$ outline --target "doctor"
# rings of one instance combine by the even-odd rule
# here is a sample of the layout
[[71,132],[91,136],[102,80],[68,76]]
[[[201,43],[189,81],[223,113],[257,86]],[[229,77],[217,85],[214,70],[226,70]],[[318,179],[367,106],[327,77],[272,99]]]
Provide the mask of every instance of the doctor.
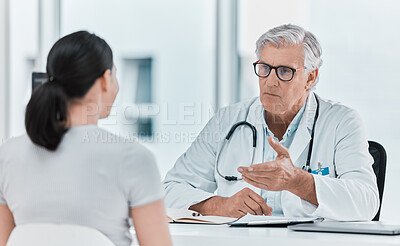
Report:
[[[368,151],[368,144],[360,117],[354,110],[340,104],[319,97],[313,90],[318,80],[319,69],[322,64],[320,45],[313,34],[296,25],[282,25],[268,31],[259,38],[256,44],[257,61],[253,64],[255,73],[259,78],[260,96],[252,100],[231,105],[218,111],[214,117],[210,120],[190,147],[177,161],[173,169],[169,171],[164,181],[166,207],[191,209],[206,215],[240,217],[248,213],[260,215],[297,216],[317,216],[338,220],[371,220],[377,212],[379,205],[378,189],[372,167],[373,160]],[[234,129],[234,124],[245,121]],[[230,131],[229,140],[224,139]]]

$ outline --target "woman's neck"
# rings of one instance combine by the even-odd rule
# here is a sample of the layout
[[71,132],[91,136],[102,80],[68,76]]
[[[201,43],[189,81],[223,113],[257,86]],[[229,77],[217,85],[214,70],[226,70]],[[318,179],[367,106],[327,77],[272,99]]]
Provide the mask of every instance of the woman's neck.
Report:
[[92,125],[90,124],[96,125],[100,117],[99,116],[100,110],[98,105],[94,103],[82,104],[77,103],[79,104],[76,104],[70,105],[69,110],[68,121],[67,126],[71,127],[75,126],[86,125]]

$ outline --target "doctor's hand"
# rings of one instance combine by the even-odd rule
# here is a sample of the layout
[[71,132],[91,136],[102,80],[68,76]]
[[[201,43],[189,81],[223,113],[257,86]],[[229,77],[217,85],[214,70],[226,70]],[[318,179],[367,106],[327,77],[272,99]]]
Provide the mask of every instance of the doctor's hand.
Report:
[[253,165],[249,167],[239,167],[238,170],[242,175],[243,180],[252,185],[259,188],[271,191],[275,191],[290,190],[295,186],[297,182],[298,170],[293,164],[289,154],[288,149],[283,146],[269,135],[268,140],[270,145],[277,153],[277,158],[273,161]]
[[230,197],[225,197],[215,196],[192,206],[188,209],[196,211],[203,215],[209,215],[231,217],[239,218],[249,213],[255,215],[271,215],[272,208],[268,206],[263,198],[252,190],[248,188],[245,188],[240,191],[234,195]]
[[278,191],[287,190],[305,200],[317,206],[318,206],[318,203],[316,195],[314,179],[311,173],[306,172],[300,168],[296,168],[293,164],[289,154],[288,149],[283,146],[269,135],[268,141],[270,145],[277,153],[277,158],[273,161],[253,165],[249,167],[239,167],[238,170],[242,175],[243,180],[252,185],[259,188],[271,191]]

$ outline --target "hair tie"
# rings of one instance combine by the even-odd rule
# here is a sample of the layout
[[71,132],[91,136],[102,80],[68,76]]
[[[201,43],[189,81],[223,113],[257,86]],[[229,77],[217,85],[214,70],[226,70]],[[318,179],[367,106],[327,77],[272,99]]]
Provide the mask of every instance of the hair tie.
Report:
[[50,82],[53,82],[55,80],[54,76],[50,76],[49,79]]

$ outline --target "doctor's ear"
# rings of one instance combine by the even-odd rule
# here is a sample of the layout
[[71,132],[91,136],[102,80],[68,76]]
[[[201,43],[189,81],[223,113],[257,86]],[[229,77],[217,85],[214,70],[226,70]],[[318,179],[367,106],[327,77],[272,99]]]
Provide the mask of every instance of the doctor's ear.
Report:
[[318,76],[319,70],[317,67],[314,71],[308,73],[308,76],[306,84],[305,89],[308,90],[312,88],[316,81]]

